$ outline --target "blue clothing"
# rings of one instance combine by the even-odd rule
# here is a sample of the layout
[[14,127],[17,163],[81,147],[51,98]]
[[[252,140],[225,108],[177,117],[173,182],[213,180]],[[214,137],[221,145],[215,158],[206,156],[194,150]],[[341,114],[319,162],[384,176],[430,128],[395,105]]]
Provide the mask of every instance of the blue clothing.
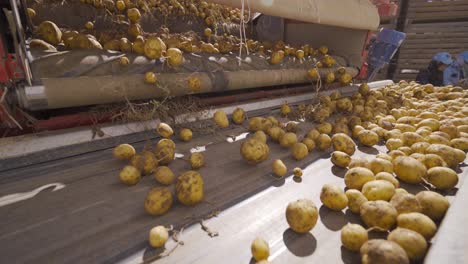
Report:
[[456,60],[454,60],[452,64],[444,71],[444,85],[458,85],[460,81],[466,78],[468,78],[468,51],[465,51],[458,56]]

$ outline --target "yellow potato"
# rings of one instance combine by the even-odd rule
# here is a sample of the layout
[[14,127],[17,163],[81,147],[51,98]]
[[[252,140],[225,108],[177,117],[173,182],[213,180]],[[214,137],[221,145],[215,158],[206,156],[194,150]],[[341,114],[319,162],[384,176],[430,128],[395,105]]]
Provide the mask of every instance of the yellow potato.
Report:
[[154,177],[156,180],[158,182],[164,185],[171,185],[175,180],[175,175],[169,167],[165,166],[159,166],[154,172]]
[[285,133],[280,139],[280,145],[284,147],[291,147],[298,142],[297,137],[298,136],[294,133],[288,132],[290,133]]
[[394,242],[382,239],[372,239],[363,244],[360,250],[361,260],[362,264],[397,264],[409,264],[410,262],[407,255],[405,250],[401,246]]
[[366,197],[359,191],[354,189],[350,189],[345,192],[345,193],[348,199],[348,207],[351,211],[352,212],[358,214],[360,213],[360,208],[362,204],[368,201]]
[[455,138],[459,137],[459,133],[458,129],[455,125],[449,124],[441,124],[439,128],[439,131],[446,133],[450,136],[449,140]]
[[287,116],[290,112],[291,114],[291,109],[289,105],[286,103],[284,103],[281,108],[281,113],[283,116]]
[[440,124],[441,123],[437,120],[433,118],[426,118],[428,119],[423,119],[423,120],[419,122],[417,126],[418,128],[426,126],[430,128],[432,131],[436,131],[439,130]]
[[257,164],[264,161],[268,159],[269,155],[269,149],[268,145],[262,142],[255,139],[248,139],[242,143],[241,148],[241,154],[244,159],[249,163],[253,164]]
[[350,189],[354,189],[361,190],[365,183],[372,181],[375,179],[374,174],[372,171],[366,168],[360,167],[356,167],[348,170],[345,175],[344,178],[345,185]]
[[357,134],[358,138],[358,139],[361,144],[366,146],[371,147],[378,144],[379,140],[380,140],[378,135],[376,133],[369,130],[363,130]]
[[322,134],[330,134],[332,132],[333,128],[332,124],[328,123],[322,123],[318,125],[316,129]]
[[435,154],[427,154],[425,155],[424,156],[424,164],[428,170],[429,169],[435,167],[446,167],[448,166],[444,159],[439,156]]
[[353,157],[348,167],[351,169],[352,168],[360,167],[369,169],[368,163],[369,165],[369,163],[367,159],[360,157],[355,157],[354,159]]
[[183,55],[181,50],[177,48],[169,48],[166,53],[166,55],[167,63],[171,66],[176,68],[183,64]]
[[399,179],[407,183],[416,184],[422,182],[422,178],[426,175],[427,170],[423,163],[413,158],[409,157],[398,157],[393,161],[394,169],[395,173]]
[[334,135],[331,139],[334,150],[343,152],[351,156],[355,153],[356,146],[353,140],[347,135],[343,133],[339,133]]
[[358,134],[362,131],[366,129],[360,125],[355,125],[357,126],[353,127],[352,132],[352,137],[356,139],[358,138]]
[[161,149],[165,147],[168,147],[175,150],[176,146],[174,142],[170,139],[168,139],[164,138],[164,139],[159,140],[156,146],[156,149]]
[[404,146],[406,146],[410,147],[414,144],[419,142],[423,142],[425,141],[423,137],[418,134],[414,132],[405,132],[402,134],[402,138]]
[[433,220],[427,216],[421,213],[417,212],[413,212],[409,213],[400,214],[397,218],[397,226],[403,228],[409,229],[419,233],[428,241],[436,234],[437,227]]
[[401,157],[406,157],[406,154],[403,152],[399,150],[393,150],[388,153],[389,156],[392,157],[392,163],[396,158]]
[[191,167],[194,171],[195,170],[199,169],[205,165],[204,156],[202,153],[197,152],[190,154],[190,161]]
[[179,138],[183,141],[187,142],[191,140],[193,136],[193,134],[191,130],[187,128],[183,128],[185,129],[180,130],[179,134]]
[[415,132],[416,130],[417,129],[413,126],[408,124],[402,124],[398,123],[400,124],[395,124],[394,128],[399,130],[404,133],[405,132]]
[[301,168],[296,167],[296,168],[293,169],[293,173],[295,177],[301,177],[303,176],[303,172]]
[[370,201],[374,201],[379,200],[389,201],[391,199],[395,192],[395,188],[393,184],[387,181],[383,180],[373,180],[375,181],[370,181],[364,184],[362,188],[362,192],[366,198]]
[[304,144],[307,146],[309,152],[310,152],[316,148],[316,142],[309,138],[304,138],[302,142]]
[[144,48],[144,54],[150,59],[158,59],[162,57],[163,53],[164,52],[165,52],[167,48],[165,44],[159,37],[151,36],[146,40]]
[[403,141],[397,138],[391,138],[386,141],[386,146],[389,151],[395,150],[403,146]]
[[315,143],[319,149],[323,151],[329,149],[331,145],[331,138],[326,134],[320,134]]
[[379,228],[383,230],[389,230],[396,224],[397,211],[391,204],[385,201],[377,200],[379,201],[369,201],[362,204],[360,210],[360,215],[363,222],[369,227],[375,227]]
[[443,167],[433,167],[428,170],[425,179],[430,183],[440,190],[449,190],[455,187],[458,183],[458,176],[456,172],[449,168]]
[[322,188],[320,195],[320,199],[325,206],[331,210],[340,211],[347,207],[348,205],[348,199],[346,195],[343,190],[339,187],[335,185],[327,184],[325,184]]
[[143,176],[144,175],[148,174],[154,171],[158,165],[158,161],[155,157],[153,153],[148,151],[146,151],[141,154],[143,155],[137,155],[133,156],[130,162],[130,164],[142,172],[143,172]]
[[54,23],[50,21],[44,21],[39,24],[39,25],[37,29],[37,34],[40,38],[53,45],[57,45],[61,42],[62,38],[62,33],[55,23]]
[[415,196],[411,194],[405,193],[395,193],[395,194],[390,201],[390,204],[395,207],[399,215],[400,214],[415,212],[421,212],[422,210],[421,206]]
[[252,137],[252,138],[260,141],[266,144],[267,142],[267,137],[265,133],[266,132],[260,131],[256,131],[258,132],[255,132],[253,136]]
[[159,123],[157,127],[157,130],[158,134],[165,138],[170,138],[173,134],[173,130],[168,124],[164,123]]
[[141,173],[136,167],[132,166],[125,166],[121,171],[119,174],[120,181],[126,185],[130,186],[133,185],[137,184],[140,181],[141,177]]
[[438,193],[430,191],[422,191],[415,195],[422,208],[422,213],[426,215],[435,221],[441,220],[444,216],[450,205],[448,199]]
[[157,215],[157,216],[165,214],[172,206],[173,200],[171,191],[167,188],[158,187],[154,188],[147,194],[144,206],[147,213],[151,215]]
[[384,180],[389,182],[393,184],[395,188],[399,188],[399,182],[391,173],[385,172],[380,172],[376,174],[375,177],[376,180]]
[[398,150],[402,152],[407,156],[411,156],[409,155],[413,154],[412,149],[410,147],[406,146],[403,146],[398,149]]
[[279,127],[275,126],[268,129],[268,134],[273,141],[278,142],[279,142],[280,139],[286,132]]
[[244,110],[241,108],[236,108],[233,113],[232,116],[233,122],[238,125],[242,124],[245,121],[246,117]]
[[312,140],[316,140],[320,135],[321,133],[316,129],[312,129],[307,133],[306,137]]
[[456,167],[457,165],[465,160],[466,156],[464,153],[457,152],[457,149],[452,148],[452,147],[440,144],[431,144],[426,150],[426,154],[435,154],[443,158],[449,167]]
[[423,163],[424,165],[425,156],[424,154],[418,153],[414,153],[408,156],[410,156],[410,157],[415,159]]
[[331,155],[331,162],[335,165],[342,168],[346,168],[350,163],[351,161],[351,157],[346,153],[339,151],[334,151]]
[[384,153],[380,153],[376,155],[376,158],[387,160],[391,162],[393,161],[393,158],[389,155]]
[[467,151],[468,149],[468,138],[464,138],[460,137],[462,138],[455,138],[450,141],[450,146],[457,149],[464,151]]
[[176,195],[180,203],[184,204],[189,206],[194,205],[202,201],[204,196],[204,184],[203,180],[201,176],[198,172],[194,171],[187,171],[178,177],[176,185]]
[[136,152],[134,148],[134,147],[129,144],[121,144],[114,148],[113,153],[114,157],[120,160],[130,160],[135,154],[136,156]]
[[267,260],[269,256],[269,246],[267,242],[263,239],[258,237],[252,242],[251,246],[251,250],[253,258],[257,261]]
[[384,172],[393,173],[393,166],[392,162],[389,161],[384,159],[377,158],[370,161],[369,167],[374,174],[376,174],[380,172]]
[[398,227],[389,234],[387,238],[390,241],[392,241],[400,245],[406,252],[410,260],[418,260],[423,258],[427,250],[427,243],[424,237],[418,233],[412,230]]
[[167,241],[169,237],[169,234],[167,230],[164,226],[156,226],[150,230],[149,237],[149,242],[152,247],[157,248],[163,247]]
[[273,161],[272,165],[272,169],[275,174],[279,177],[281,177],[285,176],[287,172],[287,168],[283,162],[281,160],[277,159]]
[[156,149],[155,156],[158,161],[160,165],[167,165],[171,163],[174,160],[175,156],[175,149],[174,149],[170,147],[163,147]]
[[286,210],[286,218],[289,225],[292,230],[298,233],[307,233],[315,226],[318,219],[318,212],[317,208],[313,202],[313,201],[306,199],[301,199],[294,202],[289,203]]
[[358,252],[361,247],[364,243],[368,241],[368,235],[367,230],[362,227],[361,225],[347,223],[341,230],[341,241],[343,246],[349,250],[353,251]]
[[229,121],[227,117],[225,112],[223,110],[219,110],[215,112],[213,117],[216,125],[221,128],[227,128],[229,125]]
[[273,116],[269,116],[267,117],[267,121],[269,121],[270,122],[272,126],[279,126],[279,121]]
[[301,160],[303,159],[309,154],[307,145],[306,145],[303,143],[295,143],[292,147],[291,149],[292,155],[296,160]]

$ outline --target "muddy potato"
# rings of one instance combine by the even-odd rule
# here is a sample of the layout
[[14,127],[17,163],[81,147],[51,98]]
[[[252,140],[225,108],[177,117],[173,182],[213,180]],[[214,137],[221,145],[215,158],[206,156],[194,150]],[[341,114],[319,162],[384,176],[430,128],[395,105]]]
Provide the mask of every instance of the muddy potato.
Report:
[[380,172],[376,174],[375,177],[376,180],[384,180],[389,182],[393,184],[395,188],[399,188],[399,182],[391,173],[385,172]]
[[202,153],[196,152],[191,154],[189,159],[191,166],[192,169],[195,170],[199,169],[205,165],[204,156]]
[[114,148],[113,153],[114,157],[120,160],[130,160],[136,153],[134,147],[129,144],[121,144]]
[[333,128],[332,124],[328,123],[322,123],[318,125],[316,129],[322,134],[331,134],[331,133],[333,129]]
[[191,140],[193,136],[193,134],[191,130],[187,128],[183,128],[185,129],[180,130],[179,134],[179,138],[183,141],[187,142]]
[[422,182],[422,178],[426,175],[427,170],[423,163],[413,158],[404,156],[406,157],[397,157],[393,162],[394,167],[394,171],[398,178],[403,181],[407,183],[416,184]]
[[159,123],[157,127],[157,131],[159,135],[165,138],[170,138],[173,134],[174,133],[173,130],[168,124],[164,123]]
[[316,129],[312,129],[307,133],[306,137],[312,140],[316,140],[320,135],[321,133]]
[[356,167],[350,169],[345,173],[344,180],[346,186],[350,189],[354,189],[361,190],[364,184],[375,179],[374,173],[370,170],[366,168],[360,167]]
[[309,154],[308,147],[303,143],[295,143],[291,148],[291,152],[293,157],[298,161],[303,159]]
[[280,138],[286,133],[284,130],[277,126],[275,126],[268,129],[268,134],[273,141],[278,142],[279,142]]
[[403,141],[397,138],[391,138],[386,141],[386,147],[388,150],[389,151],[395,150],[403,146]]
[[362,264],[409,264],[410,262],[405,250],[401,246],[394,242],[382,239],[372,239],[363,244],[360,250],[361,260]]
[[358,214],[360,213],[360,208],[362,204],[368,201],[368,199],[359,191],[355,189],[350,189],[345,192],[345,193],[348,199],[348,207],[351,211],[352,212]]
[[411,144],[411,148],[413,152],[414,153],[418,153],[425,154],[426,149],[430,146],[430,144],[426,142],[418,142],[412,145]]
[[327,150],[331,145],[331,138],[326,134],[320,134],[315,143],[318,148],[323,151],[323,150]]
[[260,141],[266,144],[267,142],[267,137],[265,133],[266,132],[260,131],[256,131],[258,132],[255,132],[253,136],[252,137],[252,138]]
[[347,153],[339,151],[334,151],[331,155],[331,162],[335,165],[342,168],[346,168],[350,163],[351,162],[351,158]]
[[262,142],[255,139],[248,139],[242,143],[240,151],[242,156],[248,163],[253,164],[257,164],[264,161],[268,159],[269,155],[269,149],[268,145]]
[[157,248],[163,247],[167,241],[169,237],[169,234],[167,230],[164,226],[157,226],[153,228],[152,228],[149,233],[149,242],[152,247]]
[[175,149],[174,149],[170,147],[164,147],[156,149],[155,156],[158,161],[160,165],[167,165],[172,162],[175,158]]
[[147,194],[144,206],[147,213],[151,215],[155,215],[157,216],[165,214],[171,207],[173,202],[172,192],[167,188],[159,187],[154,188]]
[[372,159],[370,162],[369,167],[374,174],[376,174],[380,172],[384,172],[393,173],[393,166],[392,162],[389,161],[384,159],[376,158],[377,159]]
[[239,125],[243,123],[245,121],[246,117],[244,110],[241,108],[237,108],[233,111],[232,115],[232,119],[235,124]]
[[139,170],[145,175],[150,173],[154,171],[158,165],[158,161],[155,157],[153,153],[148,151],[144,151],[141,155],[137,155],[133,156],[130,162],[130,164]]
[[361,225],[347,223],[341,230],[341,241],[343,246],[349,250],[352,251],[358,252],[362,245],[367,241],[368,241],[368,235],[367,230],[362,227]]
[[369,201],[362,204],[360,210],[360,214],[361,218],[365,224],[369,227],[377,227],[384,230],[389,230],[395,225],[396,221],[397,214],[397,210],[388,202],[380,200],[375,201]]
[[399,215],[400,214],[415,212],[421,212],[422,208],[415,196],[411,194],[405,193],[395,193],[395,195],[391,198],[390,203],[391,205],[395,207]]
[[297,137],[298,136],[294,133],[288,132],[290,133],[285,133],[280,139],[280,145],[284,147],[291,147],[298,142]]
[[227,128],[229,125],[229,121],[226,114],[223,110],[219,110],[215,112],[213,118],[216,125],[221,128]]
[[373,180],[375,181],[370,181],[364,184],[362,188],[362,192],[366,198],[370,201],[374,201],[379,200],[389,201],[391,199],[395,192],[395,188],[393,184],[387,181],[383,180]]
[[425,179],[439,190],[449,190],[453,188],[457,185],[459,179],[457,173],[453,170],[449,168],[443,167],[433,167],[428,170]]
[[457,152],[457,149],[452,148],[452,147],[440,144],[431,144],[426,150],[426,154],[435,154],[443,158],[449,167],[455,167],[460,163],[464,161],[466,157],[465,153],[461,151],[463,153]]
[[379,137],[376,133],[369,130],[363,130],[357,134],[358,138],[358,139],[361,144],[366,146],[371,147],[377,145],[379,141]]
[[362,157],[355,157],[353,158],[352,158],[350,163],[348,167],[351,169],[352,168],[360,167],[369,169],[368,163],[369,164],[368,160]]
[[301,177],[303,176],[303,172],[301,168],[296,167],[296,168],[293,169],[293,175],[296,177]]
[[347,135],[343,133],[339,133],[334,135],[331,139],[333,147],[334,150],[343,152],[351,156],[353,155],[356,149],[356,146],[353,140]]
[[410,260],[418,260],[424,257],[427,250],[427,243],[424,237],[420,234],[412,230],[398,227],[389,234],[387,238],[390,241],[392,241],[400,245],[406,252]]
[[194,171],[187,171],[178,177],[176,185],[176,195],[180,203],[184,204],[189,206],[194,205],[202,201],[204,196],[204,184],[203,180],[201,176],[198,172]]
[[397,218],[397,226],[403,228],[409,229],[419,233],[428,241],[436,234],[437,227],[433,220],[427,216],[421,213],[417,212],[413,212],[409,213],[400,214]]
[[176,146],[174,142],[175,141],[173,141],[169,139],[162,139],[160,140],[159,140],[156,146],[156,149],[161,149],[165,147],[168,147],[175,150]]
[[458,149],[462,151],[468,151],[468,138],[465,138],[461,137],[459,138],[455,138],[450,141],[450,146],[456,149]]
[[120,181],[126,185],[131,186],[136,184],[140,181],[141,177],[141,172],[136,167],[132,166],[126,166],[120,171],[119,175]]
[[252,242],[251,246],[251,250],[253,258],[257,261],[265,260],[268,259],[269,255],[269,247],[268,242],[267,242],[263,239],[258,237]]
[[327,184],[325,184],[322,188],[320,195],[320,199],[325,206],[331,210],[340,211],[347,207],[348,205],[348,199],[343,190],[339,187],[335,185]]
[[285,176],[287,172],[287,168],[284,163],[279,159],[277,159],[273,161],[272,165],[272,169],[276,176],[281,177]]
[[289,203],[286,210],[286,218],[289,225],[292,230],[298,233],[307,233],[315,226],[318,219],[318,212],[317,208],[313,202],[313,201],[306,199],[301,199],[294,202]]
[[156,180],[158,182],[164,185],[170,185],[173,183],[174,183],[176,177],[175,175],[169,167],[165,166],[159,166],[154,172],[154,177]]
[[315,141],[309,138],[304,138],[302,142],[304,144],[307,146],[309,152],[313,151],[316,147],[316,145]]
[[448,199],[438,193],[430,191],[422,191],[415,195],[422,208],[422,213],[426,215],[435,221],[441,220],[444,216],[450,205]]

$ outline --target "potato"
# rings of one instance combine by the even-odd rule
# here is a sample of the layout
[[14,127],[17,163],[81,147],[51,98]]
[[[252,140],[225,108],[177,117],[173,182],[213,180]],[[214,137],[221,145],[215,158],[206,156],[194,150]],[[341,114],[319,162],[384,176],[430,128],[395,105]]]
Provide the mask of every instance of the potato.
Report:
[[332,124],[328,123],[322,123],[318,125],[316,129],[322,134],[331,134],[331,133],[333,129],[333,128]]
[[369,201],[362,204],[360,210],[360,215],[363,222],[369,227],[375,227],[379,228],[383,230],[389,230],[396,224],[397,211],[391,204],[385,201],[379,200],[377,201]]
[[194,205],[202,201],[204,196],[204,182],[201,176],[198,172],[194,171],[187,171],[178,177],[176,185],[176,195],[180,203],[185,205],[190,206]]
[[319,137],[320,133],[317,129],[312,129],[307,133],[306,138],[308,138],[312,140],[316,140]]
[[298,233],[306,233],[310,231],[316,224],[318,217],[318,212],[317,208],[314,203],[310,200],[306,199],[301,199],[294,202],[289,203],[286,210],[286,218],[289,225],[292,230]]
[[361,144],[366,146],[371,147],[377,144],[378,144],[379,140],[380,140],[378,135],[376,133],[369,130],[363,130],[357,134],[358,138],[358,139]]
[[354,189],[361,190],[364,184],[375,179],[374,174],[372,171],[366,168],[360,167],[356,167],[350,169],[346,172],[344,177],[345,185],[350,189]]
[[327,184],[326,184],[322,187],[320,195],[320,199],[325,206],[331,210],[340,211],[347,207],[348,205],[348,199],[343,190],[339,187],[335,185]]
[[406,157],[406,154],[403,152],[399,150],[392,150],[394,151],[390,151],[388,154],[391,158],[392,156],[392,162],[398,157]]
[[439,128],[439,131],[446,133],[450,136],[450,139],[448,140],[459,137],[459,133],[458,129],[455,125],[449,124],[441,124]]
[[362,188],[362,192],[366,198],[370,201],[374,201],[379,200],[389,201],[391,199],[395,192],[395,188],[393,184],[387,181],[383,180],[373,180],[375,181],[370,181],[364,184]]
[[341,230],[341,241],[343,246],[349,250],[352,251],[358,252],[361,247],[364,243],[368,241],[368,235],[367,230],[362,227],[361,225],[347,223]]
[[202,153],[196,152],[191,154],[189,159],[191,166],[192,169],[195,170],[199,169],[205,165],[204,156]]
[[451,140],[451,139],[450,135],[444,132],[440,131],[436,131],[430,134],[441,136],[444,138],[448,139],[446,140]]
[[376,174],[375,177],[376,180],[384,180],[389,182],[393,184],[395,188],[399,188],[399,182],[391,173],[385,172],[380,172]]
[[219,110],[215,112],[213,118],[216,125],[221,128],[227,128],[229,125],[229,121],[226,114],[223,110]]
[[261,141],[261,142],[266,144],[267,142],[267,137],[265,133],[265,132],[262,131],[258,131],[254,133],[252,137],[253,138],[258,140]]
[[298,142],[297,137],[298,136],[294,133],[288,132],[290,133],[285,133],[280,139],[280,145],[284,147],[291,147]]
[[455,187],[458,183],[458,176],[456,172],[449,168],[443,167],[433,167],[428,170],[425,179],[430,183],[440,190],[449,190]]
[[358,134],[362,131],[366,129],[360,125],[356,125],[358,126],[354,126],[352,129],[352,137],[356,139],[358,138]]
[[383,153],[380,153],[376,155],[376,158],[387,160],[391,162],[393,161],[392,157],[387,154]]
[[169,167],[165,166],[159,166],[154,172],[154,177],[156,180],[158,182],[164,185],[171,185],[175,180],[175,175]]
[[430,191],[422,191],[415,195],[422,208],[422,213],[426,215],[435,221],[441,220],[444,216],[449,207],[449,201],[443,196],[438,193]]
[[389,161],[384,159],[377,158],[370,161],[369,167],[374,174],[376,174],[380,172],[384,172],[393,173],[393,166],[392,162]]
[[331,145],[331,138],[326,134],[320,134],[316,141],[316,144],[319,149],[323,151],[329,149]]
[[450,141],[450,146],[457,149],[464,151],[468,151],[468,138],[455,138]]
[[410,156],[410,157],[415,159],[423,163],[424,165],[425,156],[424,154],[418,153],[414,153],[408,156]]
[[155,157],[153,153],[148,151],[146,151],[141,154],[143,155],[137,155],[133,156],[130,162],[130,165],[134,166],[136,168],[140,171],[143,172],[143,176],[144,175],[148,174],[154,171],[158,165],[158,161]]
[[253,164],[257,164],[264,161],[268,159],[269,155],[269,149],[268,145],[262,142],[255,139],[248,139],[242,143],[240,151],[242,156],[248,163]]
[[403,146],[403,141],[397,138],[391,138],[386,141],[386,146],[389,151],[395,150]]
[[351,157],[346,153],[339,151],[334,151],[331,155],[331,162],[335,165],[342,168],[346,168],[350,163],[351,161]]
[[316,142],[309,138],[304,138],[302,142],[304,144],[307,146],[309,152],[313,151],[316,147]]
[[431,144],[426,150],[426,154],[435,154],[443,158],[449,167],[456,167],[459,163],[463,162],[466,156],[460,153],[457,153],[456,149],[452,148],[452,147],[440,144]]
[[153,215],[159,216],[164,214],[171,208],[173,201],[172,192],[167,188],[157,187],[154,188],[147,194],[144,206],[147,213]]
[[278,142],[279,142],[280,139],[286,132],[282,129],[279,127],[276,126],[269,128],[267,133],[273,141]]
[[144,48],[144,54],[150,59],[158,59],[162,57],[167,48],[164,42],[159,37],[151,36],[146,40]]
[[167,165],[173,161],[175,157],[175,150],[170,147],[161,147],[163,148],[158,148],[156,151],[155,156],[158,161],[160,165]]
[[417,129],[413,126],[408,124],[395,124],[394,128],[400,130],[402,133],[407,132],[415,132],[416,130]]
[[352,168],[360,167],[369,169],[368,163],[369,165],[369,163],[367,159],[360,157],[355,157],[354,159],[353,157],[348,167],[351,169]]
[[351,211],[352,212],[357,214],[360,213],[360,208],[362,204],[368,201],[366,197],[359,191],[354,189],[350,189],[345,192],[345,193],[348,199],[348,206]]
[[165,138],[170,138],[173,134],[173,130],[168,124],[164,123],[159,123],[157,127],[157,131],[159,135]]
[[400,214],[415,212],[421,212],[422,210],[421,206],[415,196],[411,194],[405,193],[395,193],[395,194],[390,201],[390,204],[395,207],[399,215]]
[[120,171],[119,175],[120,181],[126,185],[131,186],[136,184],[140,181],[141,177],[141,172],[136,167],[132,166],[126,166]]
[[258,237],[252,242],[251,246],[251,250],[253,258],[257,261],[265,260],[268,259],[269,255],[269,246],[267,242],[263,239]]
[[165,147],[168,147],[175,150],[176,146],[174,142],[175,141],[173,141],[169,139],[162,139],[160,140],[159,140],[156,146],[156,149],[161,149]]
[[275,174],[279,177],[281,177],[285,176],[287,172],[287,168],[283,162],[279,159],[275,159],[272,164],[272,169]]
[[296,168],[293,169],[293,173],[295,177],[301,177],[303,176],[303,172],[301,168],[296,167]]
[[401,246],[396,243],[392,241],[388,241],[383,239],[372,239],[363,244],[363,245],[360,249],[361,260],[363,264],[410,264],[409,260],[405,250]]
[[54,23],[50,21],[42,21],[37,28],[37,35],[42,39],[51,44],[56,46],[57,45],[61,42],[62,38],[62,33],[55,23]]
[[419,142],[423,142],[424,140],[424,138],[418,134],[414,132],[404,132],[402,135],[403,142],[404,146],[406,146],[410,147],[414,144]]
[[436,224],[427,216],[421,213],[417,212],[413,212],[409,213],[400,214],[397,218],[397,226],[403,228],[409,229],[419,233],[428,241],[436,234],[437,228]]
[[435,167],[446,167],[448,166],[446,162],[439,156],[435,154],[427,154],[425,155],[424,156],[424,164],[428,170],[429,169]]
[[429,119],[424,119],[418,123],[417,127],[419,128],[422,127],[426,126],[430,128],[432,131],[436,131],[439,130],[440,124],[441,123],[437,120],[432,118],[427,118]]
[[261,117],[254,117],[249,119],[249,131],[254,132],[261,130],[265,132],[267,132],[272,126],[273,128],[273,123],[268,119]]
[[279,126],[279,122],[274,116],[270,116],[268,117],[267,118],[267,122],[269,121],[272,125],[273,126]]
[[238,125],[242,124],[245,121],[246,117],[244,110],[241,108],[237,108],[233,111],[232,116],[233,122]]
[[393,161],[394,169],[395,173],[399,179],[407,183],[416,184],[422,182],[422,178],[426,175],[427,170],[423,163],[413,158],[409,157],[398,157]]
[[179,134],[179,138],[183,141],[187,142],[191,140],[193,136],[193,134],[191,130],[187,128],[183,128],[185,129],[180,130]]
[[406,252],[410,260],[418,260],[423,258],[427,250],[427,243],[424,237],[420,234],[412,230],[398,227],[389,234],[387,239],[396,243],[400,245]]
[[157,226],[153,228],[152,228],[149,233],[149,242],[152,247],[157,248],[163,247],[167,241],[169,237],[169,234],[167,230],[164,226]]
[[134,147],[129,144],[121,144],[114,148],[113,153],[114,157],[120,160],[130,160],[136,153],[136,149],[135,151]]
[[343,152],[351,156],[353,155],[356,149],[356,146],[353,140],[347,135],[343,133],[339,133],[334,135],[331,139],[334,150]]
[[291,149],[292,155],[296,160],[301,160],[305,158],[309,153],[307,145],[306,145],[303,143],[295,143],[292,147]]

